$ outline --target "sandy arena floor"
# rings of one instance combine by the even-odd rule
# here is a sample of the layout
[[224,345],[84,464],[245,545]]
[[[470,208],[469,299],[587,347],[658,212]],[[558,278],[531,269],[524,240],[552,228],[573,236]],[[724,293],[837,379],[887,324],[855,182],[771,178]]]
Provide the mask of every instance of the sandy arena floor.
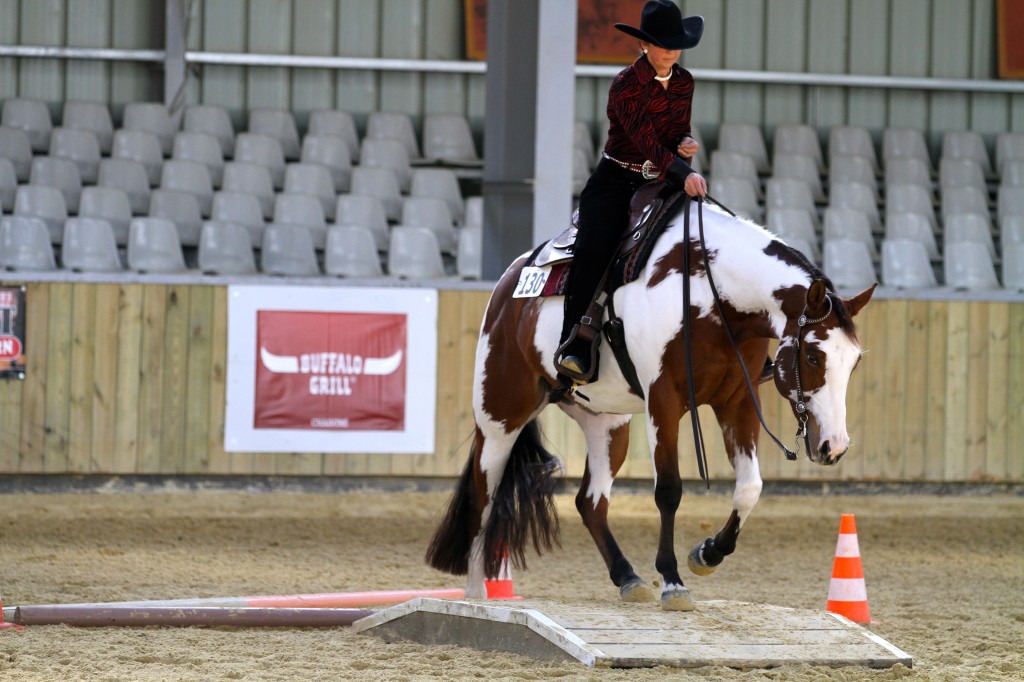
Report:
[[[518,656],[486,654],[465,649],[394,645],[339,629],[76,628],[38,625],[23,632],[0,631],[0,680],[549,680],[860,680],[1024,681],[1024,498],[1009,496],[773,496],[770,481],[732,556],[710,577],[686,579],[697,599],[730,599],[804,608],[824,608],[841,513],[855,513],[873,623],[871,629],[915,657],[914,670],[793,666],[767,670],[696,669],[590,670],[575,664],[538,663]],[[430,493],[356,493],[338,494],[181,492],[0,496],[0,590],[7,605],[463,586],[460,579],[427,569],[421,556],[447,495]],[[568,495],[559,497],[564,549],[530,562],[529,569],[513,574],[517,593],[533,597],[582,603],[614,601],[618,597]],[[652,495],[620,495],[613,500],[612,523],[622,546],[643,577],[653,581],[657,519]],[[726,520],[731,500],[721,496],[685,496],[680,512],[679,555]]]

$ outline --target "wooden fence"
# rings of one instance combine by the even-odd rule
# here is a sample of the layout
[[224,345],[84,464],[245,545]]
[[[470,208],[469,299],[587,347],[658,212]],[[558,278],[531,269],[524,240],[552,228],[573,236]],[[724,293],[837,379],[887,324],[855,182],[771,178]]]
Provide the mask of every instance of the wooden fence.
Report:
[[[454,476],[464,463],[472,430],[471,383],[476,337],[488,295],[485,291],[445,290],[439,291],[438,368],[436,447],[435,454],[226,453],[223,446],[227,344],[227,288],[223,286],[123,283],[31,282],[27,284],[27,377],[0,381],[0,474],[392,475],[397,476]],[[765,479],[954,482],[1024,482],[1024,302],[881,299],[873,301],[858,317],[859,335],[867,354],[853,378],[848,395],[848,424],[854,446],[838,467],[823,468],[806,462],[788,463],[766,437],[761,442],[762,471]],[[577,428],[554,408],[542,416],[543,431],[572,477],[582,474],[585,448]],[[768,386],[762,387],[766,421],[781,437],[790,438],[796,426],[787,404]],[[712,414],[701,410],[712,478],[732,477]],[[641,418],[636,420],[624,477],[649,478],[652,472]],[[689,421],[684,419],[680,437],[683,476],[697,478]]]

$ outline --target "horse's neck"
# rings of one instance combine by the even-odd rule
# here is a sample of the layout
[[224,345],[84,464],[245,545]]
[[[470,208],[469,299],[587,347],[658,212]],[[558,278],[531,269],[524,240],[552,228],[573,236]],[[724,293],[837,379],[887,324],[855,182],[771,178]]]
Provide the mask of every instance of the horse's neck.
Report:
[[[777,241],[773,235],[754,223],[729,216],[716,210],[705,207],[703,216],[705,242],[710,253],[715,254],[710,265],[713,279],[722,301],[737,311],[750,335],[779,338],[784,330],[787,319],[799,315],[804,293],[810,283],[810,275],[806,268],[793,261],[788,253],[789,249]],[[683,237],[683,222],[681,217],[675,223],[676,237],[680,242]],[[694,215],[691,215],[690,239],[699,238]]]

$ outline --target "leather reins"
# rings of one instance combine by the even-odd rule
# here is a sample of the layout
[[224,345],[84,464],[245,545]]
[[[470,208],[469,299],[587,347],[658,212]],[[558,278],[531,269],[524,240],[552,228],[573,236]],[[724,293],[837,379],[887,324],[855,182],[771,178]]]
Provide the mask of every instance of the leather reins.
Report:
[[[703,217],[703,202],[700,197],[692,198],[684,194],[684,242],[687,246],[683,250],[683,315],[685,360],[692,427],[699,473],[710,489],[710,482],[707,475],[707,458],[697,408],[693,369],[692,339],[690,309],[690,232],[689,201],[696,201],[698,205],[698,219],[699,241],[703,256],[703,262],[717,312],[739,363],[758,418],[765,431],[791,462],[797,460],[797,453],[784,445],[769,428],[764,420],[753,384],[736,342],[725,317],[722,303],[712,275],[704,234]],[[804,325],[822,322],[831,312],[831,300],[826,297],[829,302],[829,309],[824,316],[816,320],[807,320],[805,310],[798,320],[797,345],[795,362],[798,399],[797,410],[801,418],[797,433],[797,448],[800,440],[802,436],[809,454],[810,446],[806,428],[807,416],[799,374],[799,344]],[[708,194],[703,198],[712,202],[734,217],[735,213]]]

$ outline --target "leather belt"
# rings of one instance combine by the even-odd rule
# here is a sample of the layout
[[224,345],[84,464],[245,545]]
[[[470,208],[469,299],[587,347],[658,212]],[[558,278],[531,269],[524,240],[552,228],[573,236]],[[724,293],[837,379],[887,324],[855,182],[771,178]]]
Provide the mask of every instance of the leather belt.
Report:
[[623,168],[631,171],[641,173],[642,177],[647,180],[652,180],[657,179],[660,175],[660,171],[650,160],[646,160],[642,163],[632,163],[621,161],[610,156],[606,153],[602,152],[603,158],[607,159],[617,164]]

